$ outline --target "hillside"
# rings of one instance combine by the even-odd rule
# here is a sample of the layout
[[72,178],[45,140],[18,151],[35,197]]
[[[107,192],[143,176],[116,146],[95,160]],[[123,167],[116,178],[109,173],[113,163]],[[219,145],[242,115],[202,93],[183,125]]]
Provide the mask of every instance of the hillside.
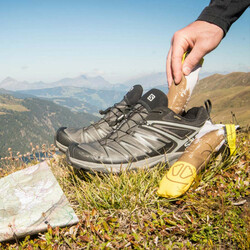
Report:
[[10,95],[16,98],[22,99],[29,98],[34,98],[36,97],[28,94],[26,94],[20,93],[16,91],[7,90],[2,88],[0,88],[0,94],[5,94]]
[[0,157],[6,155],[9,147],[13,149],[14,152],[20,151],[22,153],[29,151],[31,142],[35,145],[49,144],[53,143],[53,137],[56,130],[62,126],[67,126],[80,127],[89,125],[91,121],[95,121],[98,117],[84,113],[73,113],[68,109],[48,101],[35,98],[19,99],[9,95],[0,95]]
[[250,124],[250,73],[239,72],[236,72],[225,75],[216,74],[206,78],[202,79],[197,85],[194,91],[188,106],[190,107],[195,106],[199,106],[203,104],[204,100],[209,99],[211,100],[213,106],[211,116],[214,122],[219,123],[227,123],[232,122],[232,112],[234,113],[238,122],[240,126],[246,126]]

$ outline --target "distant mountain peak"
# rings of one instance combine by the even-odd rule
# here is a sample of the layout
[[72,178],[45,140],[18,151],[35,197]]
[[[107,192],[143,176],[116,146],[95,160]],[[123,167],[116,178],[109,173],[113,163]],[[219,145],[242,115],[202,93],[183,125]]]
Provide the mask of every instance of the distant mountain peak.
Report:
[[9,81],[7,82],[14,81],[16,82],[17,80],[13,78],[8,76],[9,77],[7,77],[1,82],[4,83],[2,82],[6,82]]

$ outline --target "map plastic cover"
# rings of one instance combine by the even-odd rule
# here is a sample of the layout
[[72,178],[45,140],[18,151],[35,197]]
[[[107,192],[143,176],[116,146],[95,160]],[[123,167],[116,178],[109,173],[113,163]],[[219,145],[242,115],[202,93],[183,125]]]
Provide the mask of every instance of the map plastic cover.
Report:
[[30,235],[45,231],[47,230],[48,224],[53,227],[59,226],[60,227],[73,225],[77,223],[78,219],[74,211],[71,207],[67,199],[59,185],[46,161],[16,172],[0,179],[0,242]]

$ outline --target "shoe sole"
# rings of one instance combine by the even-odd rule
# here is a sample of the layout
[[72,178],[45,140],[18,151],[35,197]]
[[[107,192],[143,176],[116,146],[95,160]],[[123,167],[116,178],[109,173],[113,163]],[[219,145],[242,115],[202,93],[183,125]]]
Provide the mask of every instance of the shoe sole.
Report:
[[88,172],[109,173],[119,173],[126,170],[134,170],[147,168],[151,168],[155,166],[160,163],[167,163],[171,165],[178,159],[183,152],[173,153],[160,155],[142,160],[134,162],[128,163],[112,164],[96,163],[84,161],[70,157],[69,152],[70,151],[67,151],[66,156],[68,163],[70,164],[77,169],[81,169]]
[[66,152],[68,148],[68,147],[62,144],[56,140],[55,141],[55,145],[58,149],[64,153],[66,153]]

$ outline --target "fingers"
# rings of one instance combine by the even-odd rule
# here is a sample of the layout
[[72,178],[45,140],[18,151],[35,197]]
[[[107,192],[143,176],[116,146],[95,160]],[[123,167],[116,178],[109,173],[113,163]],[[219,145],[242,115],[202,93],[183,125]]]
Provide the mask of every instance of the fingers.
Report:
[[178,84],[181,82],[182,76],[182,62],[183,54],[188,50],[189,46],[188,42],[183,38],[183,36],[178,35],[178,33],[174,35],[172,47],[172,51],[171,62],[172,72],[173,78],[175,83]]
[[167,74],[168,87],[170,88],[173,81],[172,71],[171,64],[172,48],[172,46],[171,46],[167,56],[166,70]]
[[[224,33],[222,29],[216,25],[203,21],[195,21],[186,27],[180,30],[175,33],[172,39],[172,46],[167,59],[167,75],[169,84],[170,86],[173,79],[176,84],[181,83],[182,74],[188,75],[204,56],[218,46],[223,37]],[[190,53],[187,57],[182,66],[182,59],[183,55],[188,49],[192,49]]]
[[207,54],[207,51],[203,49],[203,47],[198,44],[195,44],[195,45],[185,60],[183,64],[183,71],[184,75],[189,75],[194,67],[198,64],[203,57],[204,56]]

